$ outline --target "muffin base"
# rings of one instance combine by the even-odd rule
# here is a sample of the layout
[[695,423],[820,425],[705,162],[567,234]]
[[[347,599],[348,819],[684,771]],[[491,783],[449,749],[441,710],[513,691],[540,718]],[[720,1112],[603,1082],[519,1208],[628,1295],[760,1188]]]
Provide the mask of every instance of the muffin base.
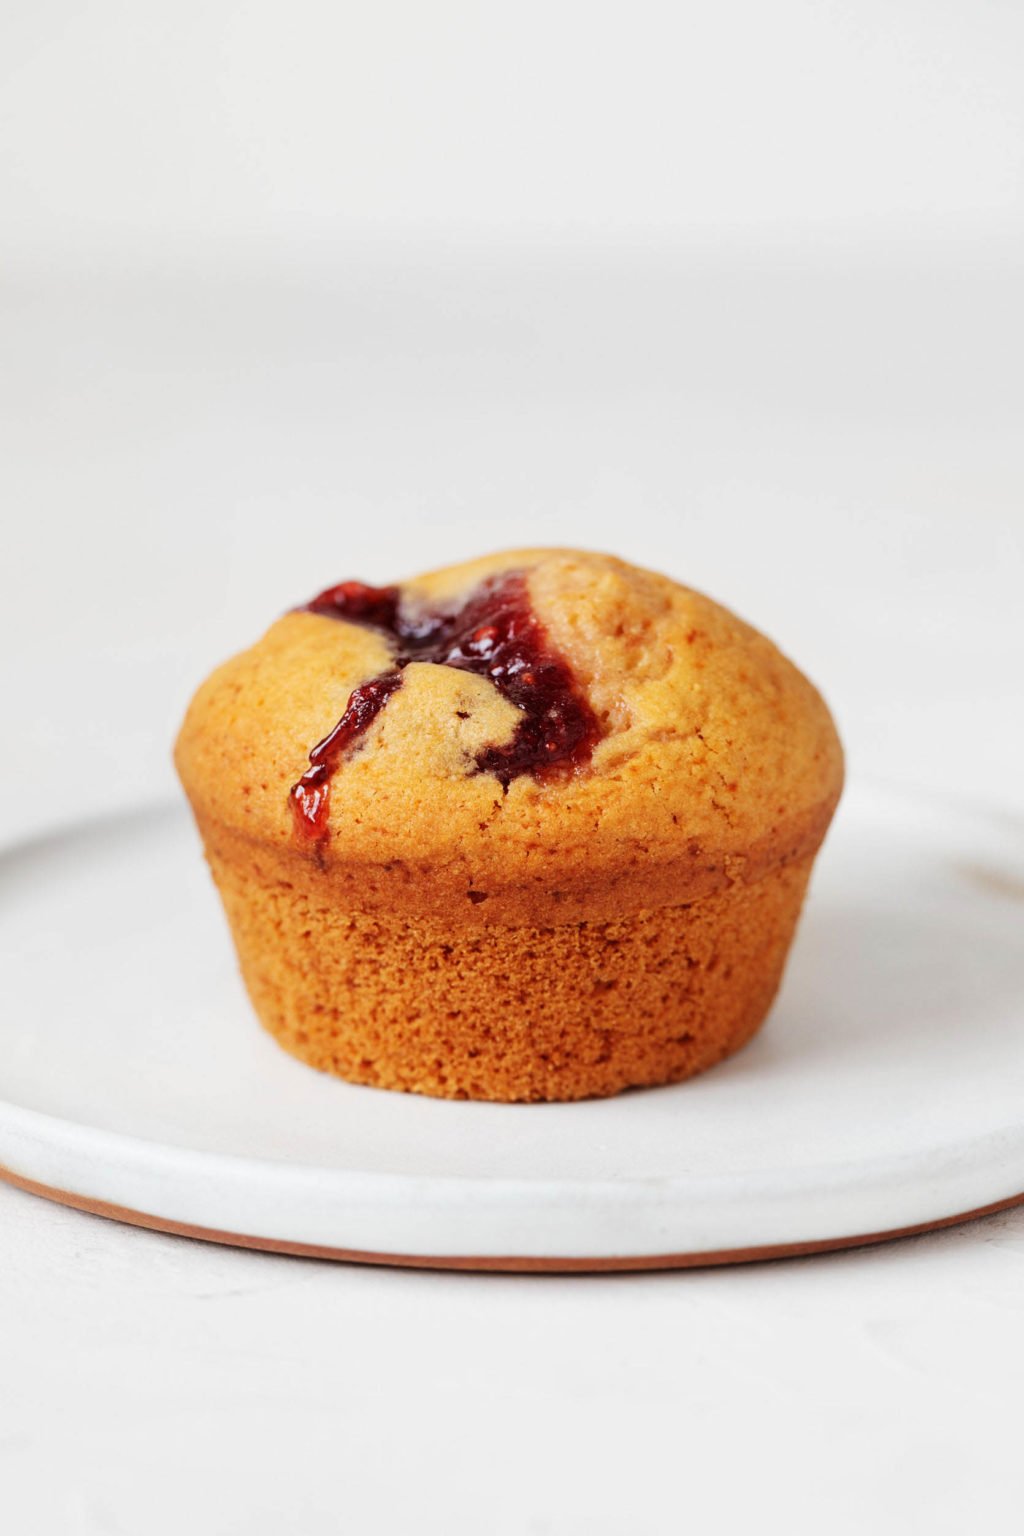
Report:
[[261,1022],[285,1049],[309,1065],[356,1083],[448,1098],[504,1101],[562,1101],[611,1095],[626,1088],[680,1081],[733,1054],[757,1031],[777,991],[810,874],[812,856],[772,868],[753,884],[737,883],[684,905],[638,912],[614,921],[464,927],[440,917],[388,915],[341,909],[317,880],[265,881],[208,849],[209,860],[231,927],[245,984]]

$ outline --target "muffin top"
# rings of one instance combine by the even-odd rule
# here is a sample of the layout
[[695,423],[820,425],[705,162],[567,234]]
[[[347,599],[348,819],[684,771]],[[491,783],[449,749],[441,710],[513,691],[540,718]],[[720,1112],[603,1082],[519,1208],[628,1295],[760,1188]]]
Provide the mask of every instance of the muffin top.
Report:
[[193,698],[176,747],[178,770],[202,828],[276,850],[283,860],[312,861],[325,875],[386,903],[400,893],[420,903],[456,896],[510,918],[523,908],[523,891],[588,910],[596,893],[654,905],[683,901],[815,851],[842,789],[842,752],[830,714],[812,684],[764,637],[704,595],[610,556],[557,549],[506,552],[437,571],[386,589],[345,582],[278,620],[257,644],[217,669]]

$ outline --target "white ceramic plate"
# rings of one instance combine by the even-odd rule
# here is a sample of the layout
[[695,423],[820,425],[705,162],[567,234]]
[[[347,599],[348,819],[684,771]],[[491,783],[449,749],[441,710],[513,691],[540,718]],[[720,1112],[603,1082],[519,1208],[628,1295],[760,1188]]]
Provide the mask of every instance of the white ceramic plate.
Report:
[[221,912],[183,809],[144,810],[36,840],[0,857],[0,1165],[16,1183],[111,1215],[255,1246],[475,1267],[603,1268],[717,1260],[835,1245],[951,1220],[1024,1195],[1024,836],[1011,818],[863,784],[850,789],[820,862],[784,989],[765,1031],[736,1058],[691,1083],[573,1105],[504,1106],[436,1101],[350,1086],[318,1074],[287,1057],[257,1025],[240,986]]

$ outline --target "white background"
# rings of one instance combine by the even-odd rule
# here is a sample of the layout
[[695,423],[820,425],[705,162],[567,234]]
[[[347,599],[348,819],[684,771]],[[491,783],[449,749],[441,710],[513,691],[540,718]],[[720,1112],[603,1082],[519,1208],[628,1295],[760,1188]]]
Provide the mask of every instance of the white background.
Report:
[[[0,832],[10,838],[93,809],[174,793],[168,743],[191,689],[214,661],[251,640],[275,613],[345,575],[384,580],[490,548],[541,541],[605,547],[711,591],[772,634],[821,684],[837,712],[853,770],[1023,809],[1020,598],[1024,531],[1024,12],[992,3],[518,5],[101,4],[0,7],[0,513],[2,532]],[[832,1258],[672,1276],[540,1280],[391,1274],[230,1252],[118,1228],[0,1190],[0,1512],[18,1533],[433,1531],[632,1533],[684,1528],[947,1532],[1016,1529],[1019,1383],[1024,1362],[1024,1215],[1003,1215],[948,1234]]]

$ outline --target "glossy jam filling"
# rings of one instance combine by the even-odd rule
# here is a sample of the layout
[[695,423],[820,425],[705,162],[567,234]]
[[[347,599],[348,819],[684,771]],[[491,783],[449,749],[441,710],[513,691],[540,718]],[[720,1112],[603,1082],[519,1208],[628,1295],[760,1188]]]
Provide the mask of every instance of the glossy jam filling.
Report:
[[516,571],[486,579],[459,606],[451,609],[429,609],[404,604],[399,587],[374,588],[354,581],[326,589],[305,607],[307,611],[371,627],[387,636],[393,647],[393,663],[385,672],[355,688],[337,725],[310,753],[310,767],[290,792],[296,827],[306,836],[320,838],[326,834],[331,778],[339,764],[402,684],[404,668],[412,661],[449,666],[488,678],[521,715],[510,743],[484,748],[475,757],[477,771],[493,773],[505,789],[517,775],[572,768],[586,762],[601,733],[599,722],[565,662],[552,651],[530,602],[525,574]]

